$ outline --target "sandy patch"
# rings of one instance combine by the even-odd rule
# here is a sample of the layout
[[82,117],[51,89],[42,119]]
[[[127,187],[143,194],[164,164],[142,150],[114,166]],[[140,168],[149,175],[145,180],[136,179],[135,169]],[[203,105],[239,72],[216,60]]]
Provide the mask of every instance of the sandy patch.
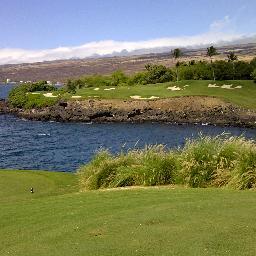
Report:
[[176,91],[183,90],[181,88],[176,86],[174,86],[166,88],[169,90]]
[[[31,92],[31,94],[36,95],[41,94],[38,92]],[[27,94],[28,94],[28,93],[27,92]]]
[[233,88],[232,88],[232,84],[224,84],[220,87],[224,89],[235,89]]
[[97,91],[101,88],[94,88],[95,91]]
[[46,94],[42,94],[46,97],[59,97],[55,95],[54,95],[51,93],[44,93]]
[[218,88],[219,87],[225,89],[239,89],[243,87],[241,86],[231,87],[234,85],[232,84],[224,84],[221,86],[215,85],[217,84],[208,84],[208,87],[211,88]]
[[208,84],[208,87],[211,88],[217,88],[220,87],[215,84]]
[[144,100],[151,99],[149,100],[153,99],[157,99],[160,97],[155,96],[147,97],[149,98],[145,97],[142,97],[138,95],[133,95],[135,96],[130,96],[130,98],[140,100]]
[[115,90],[117,88],[105,88],[107,89],[103,89],[106,91]]
[[191,85],[184,85],[184,87],[189,87]]
[[71,96],[71,98],[79,98],[83,97],[78,95],[76,96]]

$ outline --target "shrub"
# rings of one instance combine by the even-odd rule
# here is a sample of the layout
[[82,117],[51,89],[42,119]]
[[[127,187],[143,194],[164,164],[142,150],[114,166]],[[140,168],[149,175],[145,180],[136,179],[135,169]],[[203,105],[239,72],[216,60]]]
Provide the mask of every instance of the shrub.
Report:
[[251,75],[251,76],[255,83],[256,83],[256,68],[255,68]]
[[46,81],[40,81],[36,83],[23,84],[19,86],[13,88],[10,92],[8,98],[9,103],[14,107],[21,108],[25,108],[42,107],[49,106],[55,104],[56,100],[56,98],[50,98],[52,99],[47,98],[42,95],[31,94],[31,92],[42,91],[54,91],[58,90],[53,86],[47,84]]
[[116,156],[107,151],[102,151],[95,155],[92,161],[79,169],[78,174],[80,179],[81,189],[93,189],[139,185],[148,186],[175,184],[182,184],[191,187],[223,187],[225,186],[237,189],[245,189],[256,188],[256,146],[254,141],[247,140],[242,137],[228,137],[223,135],[214,137],[204,137],[200,136],[197,140],[190,140],[186,141],[184,148],[177,150],[167,150],[162,145],[146,147],[140,150],[131,150],[126,153],[122,152]]
[[177,163],[172,154],[167,154],[164,150],[164,146],[158,145],[160,146],[153,146],[140,150],[131,150],[126,154],[122,153],[116,156],[114,156],[107,151],[100,151],[89,164],[80,168],[78,172],[80,179],[81,186],[85,189],[96,189],[110,187],[117,187],[139,185],[157,185],[174,184],[176,167]]
[[246,79],[244,80],[248,79],[251,79],[251,74],[253,70],[252,66],[248,63],[243,61],[237,61],[239,62],[235,62],[235,79],[239,79],[241,80]]
[[216,171],[218,150],[220,146],[220,142],[217,138],[213,139],[210,137],[201,137],[197,140],[187,141],[179,157],[180,157],[181,168],[180,172],[182,183],[190,186],[191,187],[206,187],[210,185],[214,176]]

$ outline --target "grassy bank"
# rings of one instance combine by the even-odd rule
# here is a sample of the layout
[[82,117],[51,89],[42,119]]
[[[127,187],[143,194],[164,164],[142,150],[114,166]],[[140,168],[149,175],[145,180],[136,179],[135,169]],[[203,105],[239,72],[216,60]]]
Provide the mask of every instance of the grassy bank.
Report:
[[[124,86],[111,87],[116,89],[114,90],[104,90],[110,87],[101,87],[97,90],[95,90],[95,87],[77,89],[75,96],[80,96],[84,99],[92,98],[115,99],[132,99],[129,97],[136,95],[147,98],[154,96],[161,98],[177,97],[184,96],[214,96],[243,107],[256,109],[256,104],[254,95],[256,95],[256,86],[254,82],[250,80],[220,81],[212,82],[214,81],[196,80],[186,80],[188,81],[172,82],[150,85]],[[210,84],[216,84],[216,86],[221,86],[225,84],[231,84],[235,87],[238,86],[242,86],[242,88],[236,89],[210,88],[207,86]],[[173,91],[166,88],[175,86],[178,87],[182,90]],[[183,87],[188,84],[190,86]]]
[[[93,191],[78,193],[74,175],[61,173],[21,171],[6,171],[0,171],[0,198],[1,202],[0,221],[0,255],[22,256],[27,255],[45,256],[86,255],[90,256],[105,255],[255,255],[256,217],[256,191],[239,191],[219,189],[187,189],[176,187],[139,188],[128,190]],[[34,184],[35,192],[32,196],[29,191],[30,185]]]
[[161,185],[180,184],[191,187],[229,187],[237,189],[245,189],[256,188],[256,145],[254,141],[247,140],[242,137],[229,137],[225,135],[213,137],[201,137],[195,140],[188,140],[183,148],[172,150],[166,149],[163,145],[151,146],[142,149],[132,149],[127,152],[122,152],[118,155],[113,155],[107,151],[102,151],[97,154],[89,164],[81,167],[79,171],[80,185],[82,189],[91,189],[108,188],[130,186],[150,186]]
[[[138,96],[147,99],[153,96],[157,99],[187,96],[212,96],[245,108],[256,109],[256,103],[255,99],[256,91],[256,84],[251,80],[237,80],[221,81],[199,80],[185,80],[178,82],[170,82],[157,84],[122,86],[101,86],[99,87],[95,86],[77,89],[75,94],[68,93],[63,90],[57,91],[45,91],[29,92],[21,95],[13,93],[11,98],[9,97],[10,102],[15,106],[27,108],[41,108],[52,105],[61,100],[72,100],[95,99],[121,99],[125,100],[130,99],[131,101],[133,96]],[[232,85],[231,89],[220,88],[224,85]],[[208,87],[209,84],[216,84],[215,88]],[[181,90],[171,90],[170,87],[175,87]]]

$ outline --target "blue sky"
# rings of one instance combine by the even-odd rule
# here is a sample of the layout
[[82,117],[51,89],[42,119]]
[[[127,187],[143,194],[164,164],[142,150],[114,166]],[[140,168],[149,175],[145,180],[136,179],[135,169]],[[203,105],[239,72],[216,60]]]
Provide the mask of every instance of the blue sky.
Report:
[[[53,49],[61,47],[73,47],[78,47],[93,42],[111,41],[116,42],[142,42],[167,38],[186,38],[216,33],[221,37],[223,35],[242,36],[256,33],[256,0],[250,0],[6,0],[5,0],[0,0],[0,32],[1,36],[0,45],[0,62],[9,62],[6,57],[10,56],[17,59],[19,55],[11,56],[7,49],[22,49],[21,56],[34,52],[42,56],[42,50]],[[91,44],[90,49],[97,47]],[[80,48],[76,48],[77,55]],[[113,44],[114,49],[117,44]]]

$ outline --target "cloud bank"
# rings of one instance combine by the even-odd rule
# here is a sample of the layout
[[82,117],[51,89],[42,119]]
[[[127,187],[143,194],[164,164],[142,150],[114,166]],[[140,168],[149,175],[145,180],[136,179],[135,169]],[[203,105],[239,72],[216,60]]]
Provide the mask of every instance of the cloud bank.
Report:
[[107,40],[87,43],[79,46],[71,47],[60,47],[52,49],[33,50],[17,49],[12,49],[8,48],[0,49],[0,64],[6,64],[29,63],[42,61],[46,61],[75,58],[84,58],[96,55],[106,55],[125,50],[129,52],[132,52],[136,50],[166,47],[183,47],[202,46],[210,44],[217,44],[221,42],[229,43],[243,38],[247,36],[232,31],[231,26],[231,19],[227,15],[223,19],[215,21],[210,25],[208,32],[192,36],[185,36],[165,38],[134,42],[128,41],[119,41]]

